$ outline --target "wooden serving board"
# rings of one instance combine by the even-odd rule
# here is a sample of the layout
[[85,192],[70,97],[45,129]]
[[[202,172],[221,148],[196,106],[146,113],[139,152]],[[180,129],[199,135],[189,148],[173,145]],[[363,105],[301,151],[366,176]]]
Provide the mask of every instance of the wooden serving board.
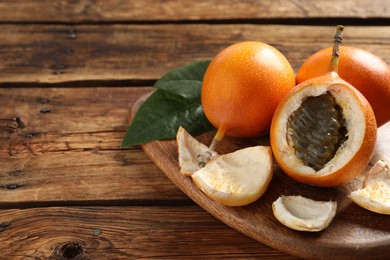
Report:
[[[345,185],[334,188],[319,188],[297,183],[284,174],[275,163],[274,176],[265,194],[257,201],[249,205],[241,207],[232,207],[224,206],[210,199],[195,186],[190,177],[183,176],[179,171],[177,144],[175,140],[166,140],[162,141],[153,141],[142,146],[147,154],[171,181],[196,203],[215,217],[229,226],[254,239],[269,246],[292,255],[305,258],[332,258],[336,259],[377,258],[382,258],[390,257],[390,216],[373,213],[362,208],[353,203],[347,196],[352,191],[361,187],[362,183],[362,176]],[[337,201],[337,214],[329,226],[324,231],[311,233],[292,230],[279,223],[273,214],[271,205],[280,195],[300,195],[316,200]],[[389,163],[390,153],[390,122],[378,129],[378,138],[377,149],[372,161],[367,170],[371,167],[374,162],[379,159],[386,159]],[[268,138],[253,140],[242,140],[225,138],[217,147],[217,151],[221,154],[234,151],[241,148],[258,144],[263,145],[268,145]],[[197,139],[208,145],[215,133],[202,134]],[[130,114],[130,119],[145,98],[141,97],[134,105]]]

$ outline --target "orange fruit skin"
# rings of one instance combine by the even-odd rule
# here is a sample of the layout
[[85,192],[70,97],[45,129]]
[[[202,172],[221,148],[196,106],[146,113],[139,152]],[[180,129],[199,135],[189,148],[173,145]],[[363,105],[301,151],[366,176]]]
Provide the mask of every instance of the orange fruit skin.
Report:
[[202,106],[205,114],[209,121],[217,128],[222,129],[225,135],[233,137],[252,137],[261,135],[269,132],[271,122],[273,114],[279,102],[291,88],[295,86],[295,76],[292,67],[285,57],[277,49],[267,44],[259,42],[241,42],[231,45],[223,50],[212,60],[207,69],[203,79],[201,95]]
[[[347,46],[341,46],[338,70],[339,76],[359,90],[366,98],[370,103],[376,116],[378,127],[384,124],[390,120],[390,68],[384,61],[375,55],[367,51],[358,48]],[[296,78],[297,84],[309,79],[323,75],[328,72],[328,68],[332,54],[332,48],[327,48],[317,52],[306,60],[298,72]]]
[[[335,187],[346,183],[352,180],[362,172],[367,167],[373,155],[375,148],[377,136],[377,126],[375,116],[372,108],[367,100],[358,90],[348,83],[340,78],[333,71],[320,77],[313,78],[298,85],[281,101],[275,112],[272,122],[270,133],[270,140],[271,146],[275,159],[282,170],[293,179],[301,183],[309,184],[314,186],[325,187]],[[302,174],[294,168],[291,168],[284,165],[281,156],[283,151],[277,149],[276,135],[279,130],[275,126],[278,119],[281,115],[281,110],[283,105],[291,95],[304,88],[314,88],[318,85],[322,85],[325,84],[341,84],[352,91],[355,98],[359,100],[360,106],[364,110],[366,125],[366,129],[363,142],[360,148],[354,156],[341,168],[328,175],[322,176],[314,174]]]

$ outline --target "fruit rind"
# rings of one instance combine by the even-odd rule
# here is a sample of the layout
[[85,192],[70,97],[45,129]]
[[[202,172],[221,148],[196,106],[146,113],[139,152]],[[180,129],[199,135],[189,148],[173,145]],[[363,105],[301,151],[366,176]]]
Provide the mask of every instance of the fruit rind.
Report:
[[196,186],[204,192],[207,196],[224,205],[229,206],[243,206],[252,203],[261,197],[266,190],[273,175],[272,157],[270,148],[265,146],[256,146],[242,149],[229,154],[221,155],[207,163],[205,167],[197,171],[191,176]]
[[268,133],[274,110],[281,99],[289,90],[295,86],[295,77],[294,72],[290,64],[284,55],[275,48],[265,43],[252,41],[245,41],[228,46],[215,56],[209,65],[203,78],[201,96],[203,110],[208,120],[218,129],[222,128],[226,136],[237,137],[255,137],[263,134]]
[[317,232],[327,228],[336,214],[337,206],[337,202],[329,201],[317,201],[300,196],[280,196],[272,205],[273,213],[278,220],[284,225],[292,229],[300,231]]
[[363,185],[364,188],[353,191],[349,196],[350,199],[360,206],[370,211],[382,214],[390,215],[390,171],[389,167],[386,163],[382,161],[378,161],[372,168],[367,175]]
[[[178,156],[180,171],[183,175],[188,176],[192,175],[196,171],[200,169],[198,155],[202,154],[208,151],[208,147],[201,143],[187,132],[184,128],[180,126],[177,132],[176,138],[178,147]],[[218,156],[218,152],[217,154],[214,150],[211,155],[211,159]]]

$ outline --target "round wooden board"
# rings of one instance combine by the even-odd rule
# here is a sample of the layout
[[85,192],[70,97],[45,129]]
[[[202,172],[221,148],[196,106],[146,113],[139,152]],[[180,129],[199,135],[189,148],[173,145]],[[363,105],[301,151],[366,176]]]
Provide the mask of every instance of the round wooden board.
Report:
[[[390,256],[390,216],[373,213],[362,208],[353,203],[347,196],[351,191],[361,187],[361,177],[348,184],[334,188],[319,188],[301,184],[294,181],[284,174],[275,163],[274,176],[265,194],[257,201],[249,205],[241,207],[230,207],[224,206],[210,199],[195,186],[189,177],[183,176],[179,170],[177,144],[175,140],[165,140],[163,141],[155,141],[142,145],[145,152],[171,181],[196,203],[215,217],[226,224],[244,234],[262,243],[279,250],[298,257],[319,259],[330,258],[338,259],[375,258],[382,259]],[[284,226],[274,217],[271,204],[281,195],[300,195],[316,200],[331,201],[337,201],[337,214],[329,226],[323,231],[315,233],[295,231]],[[258,144],[265,145],[269,144],[267,138],[256,140],[242,140],[226,138],[217,147],[218,153],[227,153],[241,148]],[[378,148],[373,160],[390,157],[388,146],[390,146],[390,123],[379,129]],[[197,137],[202,143],[209,144],[215,133],[207,133]],[[146,97],[142,97],[132,107],[130,119]]]

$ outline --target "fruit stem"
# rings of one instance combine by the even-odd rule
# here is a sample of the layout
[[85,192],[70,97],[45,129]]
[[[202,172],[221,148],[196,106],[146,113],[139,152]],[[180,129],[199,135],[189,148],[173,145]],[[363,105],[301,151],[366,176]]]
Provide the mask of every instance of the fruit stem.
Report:
[[218,143],[224,138],[225,134],[225,130],[221,127],[220,127],[217,132],[212,141],[207,151],[202,154],[199,154],[198,157],[199,161],[198,165],[201,167],[204,167],[208,161],[210,161],[212,154],[214,151]]
[[334,72],[338,73],[338,67],[340,52],[339,53],[339,48],[342,42],[342,33],[344,29],[344,26],[342,25],[337,25],[336,29],[336,33],[335,33],[333,45],[332,56],[329,66],[329,72]]

